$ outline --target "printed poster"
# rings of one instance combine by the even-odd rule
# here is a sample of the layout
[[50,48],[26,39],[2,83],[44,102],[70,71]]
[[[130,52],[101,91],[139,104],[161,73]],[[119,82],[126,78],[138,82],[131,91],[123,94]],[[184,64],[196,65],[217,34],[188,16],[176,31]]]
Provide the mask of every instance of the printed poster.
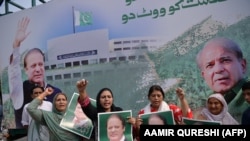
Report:
[[98,141],[108,141],[111,139],[115,140],[114,139],[122,141],[133,141],[132,132],[132,126],[131,124],[127,122],[128,117],[132,117],[132,111],[130,110],[125,110],[127,111],[111,112],[98,113]]
[[194,119],[190,119],[185,117],[181,118],[183,119],[184,124],[189,125],[221,125],[221,122],[217,121],[202,120]]
[[143,124],[148,125],[175,125],[175,123],[173,115],[173,111],[171,110],[167,111],[154,112],[150,113],[142,114],[140,116],[143,121]]
[[62,120],[61,121],[60,126],[65,129],[69,131],[79,135],[88,139],[90,138],[93,130],[93,126],[92,122],[86,115],[82,110],[81,106],[77,101],[79,95],[78,93],[74,93],[69,103],[68,108]]

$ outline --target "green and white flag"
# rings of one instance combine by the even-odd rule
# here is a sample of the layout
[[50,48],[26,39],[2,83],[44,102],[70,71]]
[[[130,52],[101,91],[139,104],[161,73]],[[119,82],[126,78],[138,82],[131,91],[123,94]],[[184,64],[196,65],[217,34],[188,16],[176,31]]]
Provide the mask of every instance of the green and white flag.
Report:
[[76,10],[74,10],[74,18],[75,22],[74,25],[77,26],[91,25],[92,23],[92,18],[91,13],[87,12],[83,12]]

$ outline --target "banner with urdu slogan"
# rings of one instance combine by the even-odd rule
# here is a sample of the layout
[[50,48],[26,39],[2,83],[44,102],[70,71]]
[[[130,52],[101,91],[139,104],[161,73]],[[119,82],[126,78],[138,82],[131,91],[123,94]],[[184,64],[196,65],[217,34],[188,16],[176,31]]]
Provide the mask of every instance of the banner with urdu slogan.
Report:
[[[132,117],[132,111],[130,110],[126,110],[124,111],[110,112],[98,113],[98,141],[109,141],[115,138],[118,140],[127,141],[133,141],[132,132],[132,123],[131,125],[128,121],[128,117]],[[122,135],[124,136],[119,136]]]
[[65,129],[69,131],[79,135],[81,136],[89,139],[91,136],[93,130],[93,126],[92,122],[82,110],[81,106],[77,101],[79,95],[78,93],[74,93],[69,103],[66,113],[65,113],[63,118],[60,123],[60,126]]
[[171,110],[167,111],[153,112],[151,113],[141,114],[140,117],[142,120],[144,125],[175,125],[174,117],[173,115],[173,111]]
[[189,125],[221,125],[221,122],[217,121],[202,120],[195,119],[191,119],[184,117],[182,119],[184,123],[184,124]]

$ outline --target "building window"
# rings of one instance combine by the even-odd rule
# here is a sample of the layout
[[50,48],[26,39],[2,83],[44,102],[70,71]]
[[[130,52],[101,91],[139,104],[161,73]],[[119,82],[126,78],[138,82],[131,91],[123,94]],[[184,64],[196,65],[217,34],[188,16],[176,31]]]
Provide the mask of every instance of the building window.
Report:
[[45,66],[45,70],[49,70],[49,66]]
[[140,40],[134,40],[131,42],[136,43],[140,43]]
[[116,59],[116,57],[111,57],[110,59],[109,57],[109,62],[115,61]]
[[157,40],[155,39],[151,39],[150,42],[157,42]]
[[70,86],[71,84],[71,82],[69,81],[65,81],[64,84],[64,86]]
[[62,76],[60,75],[55,75],[55,80],[61,80],[62,78]]
[[113,72],[114,74],[114,70],[107,70],[104,72],[112,74]]
[[113,43],[116,44],[114,45],[121,44],[121,41],[117,41]]
[[130,47],[124,47],[123,50],[130,50]]
[[94,75],[101,75],[102,73],[101,69],[100,71],[94,71]]
[[83,65],[88,65],[88,63],[89,65],[88,60],[82,60],[81,63]]
[[150,48],[157,48],[157,46],[150,46]]
[[70,79],[71,78],[71,74],[64,74],[64,79]]
[[89,64],[98,64],[98,60],[96,59],[91,59],[89,62]]
[[144,55],[140,55],[138,58],[138,60],[142,61],[145,60],[145,56]]
[[65,63],[66,68],[67,67],[71,67],[72,66],[71,62],[66,62],[68,63]]
[[58,64],[57,63],[57,68],[64,68],[64,64],[62,63]]
[[141,46],[141,49],[148,49],[148,47],[146,46]]
[[91,76],[91,72],[83,72],[83,77],[86,77]]
[[131,43],[131,41],[123,41],[123,44],[127,44]]
[[144,43],[148,42],[148,40],[141,40],[142,43]]
[[51,65],[51,69],[56,69],[56,65],[54,64],[55,65]]
[[119,56],[119,61],[126,61],[126,57],[125,56],[121,56],[120,58]]
[[107,58],[101,58],[100,61],[100,63],[106,63],[107,62]]
[[115,48],[114,51],[121,51],[123,49],[121,48]]
[[131,60],[136,60],[136,56],[129,56],[128,59]]
[[46,76],[46,79],[49,81],[53,80],[53,76]]
[[81,73],[73,73],[73,77],[76,78],[80,78],[81,77]]
[[131,50],[137,50],[141,48],[136,46],[131,48],[133,49]]
[[80,66],[80,62],[79,61],[75,61],[74,63],[73,61],[73,66]]

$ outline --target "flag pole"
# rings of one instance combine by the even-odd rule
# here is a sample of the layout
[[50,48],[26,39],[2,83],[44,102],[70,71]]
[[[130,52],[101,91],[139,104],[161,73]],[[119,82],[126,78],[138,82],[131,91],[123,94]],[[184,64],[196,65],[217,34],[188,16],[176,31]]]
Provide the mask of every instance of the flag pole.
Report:
[[74,7],[72,7],[72,11],[73,19],[73,33],[75,33],[75,16],[74,12],[74,10],[75,12]]

